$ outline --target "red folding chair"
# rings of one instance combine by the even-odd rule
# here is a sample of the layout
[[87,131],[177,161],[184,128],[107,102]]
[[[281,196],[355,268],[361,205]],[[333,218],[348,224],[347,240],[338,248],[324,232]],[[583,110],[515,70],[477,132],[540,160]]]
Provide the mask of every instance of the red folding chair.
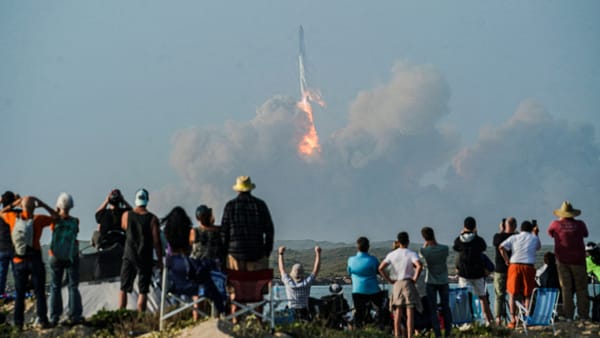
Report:
[[[227,320],[233,320],[246,313],[253,314],[265,321],[269,321],[272,329],[274,328],[274,312],[272,308],[273,300],[272,285],[273,273],[273,269],[255,271],[242,271],[226,270],[227,277],[229,286],[234,289],[230,296],[230,303],[239,309],[224,318]],[[262,308],[265,304],[271,307],[266,315],[263,313]],[[268,296],[265,298],[265,293]]]

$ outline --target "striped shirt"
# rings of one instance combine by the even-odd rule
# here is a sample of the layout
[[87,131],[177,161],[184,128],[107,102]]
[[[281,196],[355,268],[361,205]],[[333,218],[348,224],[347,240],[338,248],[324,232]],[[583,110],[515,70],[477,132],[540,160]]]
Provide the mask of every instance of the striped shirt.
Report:
[[286,294],[288,300],[288,304],[290,308],[295,309],[299,309],[308,308],[308,300],[310,293],[311,286],[315,279],[315,275],[311,273],[309,276],[298,282],[294,281],[286,272],[282,277],[282,281],[285,286]]

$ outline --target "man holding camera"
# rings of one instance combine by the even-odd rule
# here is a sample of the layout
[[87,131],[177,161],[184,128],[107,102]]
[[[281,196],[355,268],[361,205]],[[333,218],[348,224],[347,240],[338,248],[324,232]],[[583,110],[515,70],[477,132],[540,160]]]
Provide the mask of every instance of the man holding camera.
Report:
[[129,203],[123,197],[119,189],[113,189],[97,210],[95,216],[98,226],[98,239],[93,241],[95,246],[101,248],[106,248],[115,243],[119,243],[123,247],[125,240],[124,232],[121,228],[121,219],[124,212],[132,209]]

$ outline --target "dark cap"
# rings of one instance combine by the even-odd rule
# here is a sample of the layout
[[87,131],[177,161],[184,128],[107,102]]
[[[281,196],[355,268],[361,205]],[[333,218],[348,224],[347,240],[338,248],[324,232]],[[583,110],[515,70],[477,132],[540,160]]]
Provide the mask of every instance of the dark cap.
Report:
[[212,214],[212,209],[207,207],[206,205],[201,205],[197,207],[195,215],[198,220],[205,214]]
[[3,193],[1,199],[3,207],[13,203],[15,200],[16,199],[15,194],[11,191],[7,191]]
[[118,204],[121,197],[121,193],[119,189],[113,189],[110,194],[109,203],[115,205],[117,205]]

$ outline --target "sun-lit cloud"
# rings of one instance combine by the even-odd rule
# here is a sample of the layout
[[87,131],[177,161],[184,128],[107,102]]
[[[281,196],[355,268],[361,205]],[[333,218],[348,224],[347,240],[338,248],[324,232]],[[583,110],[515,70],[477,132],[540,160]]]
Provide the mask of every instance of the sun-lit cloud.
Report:
[[[222,127],[197,125],[174,134],[171,164],[182,181],[164,188],[156,199],[163,210],[178,204],[190,207],[203,203],[211,205],[219,216],[225,202],[234,196],[231,186],[237,175],[250,175],[257,184],[255,194],[268,202],[276,224],[276,237],[288,239],[313,238],[349,241],[362,234],[377,239],[393,238],[398,231],[408,230],[415,241],[420,241],[419,229],[426,224],[438,229],[440,238],[447,242],[457,234],[465,216],[474,215],[479,220],[482,234],[495,233],[498,219],[511,215],[521,218],[538,218],[541,224],[551,218],[551,211],[564,199],[570,199],[585,210],[584,214],[597,220],[599,216],[591,202],[600,192],[600,152],[592,126],[556,119],[534,100],[524,100],[516,109],[511,118],[499,125],[482,127],[478,140],[463,147],[455,128],[443,125],[442,119],[449,114],[450,89],[442,74],[430,65],[415,65],[400,61],[393,68],[389,79],[374,88],[360,91],[350,105],[347,122],[328,137],[321,135],[321,152],[318,160],[309,161],[298,155],[296,147],[305,130],[305,114],[299,111],[293,97],[276,96],[267,100],[249,121],[226,121]],[[443,184],[428,184],[428,174],[438,172]]]

